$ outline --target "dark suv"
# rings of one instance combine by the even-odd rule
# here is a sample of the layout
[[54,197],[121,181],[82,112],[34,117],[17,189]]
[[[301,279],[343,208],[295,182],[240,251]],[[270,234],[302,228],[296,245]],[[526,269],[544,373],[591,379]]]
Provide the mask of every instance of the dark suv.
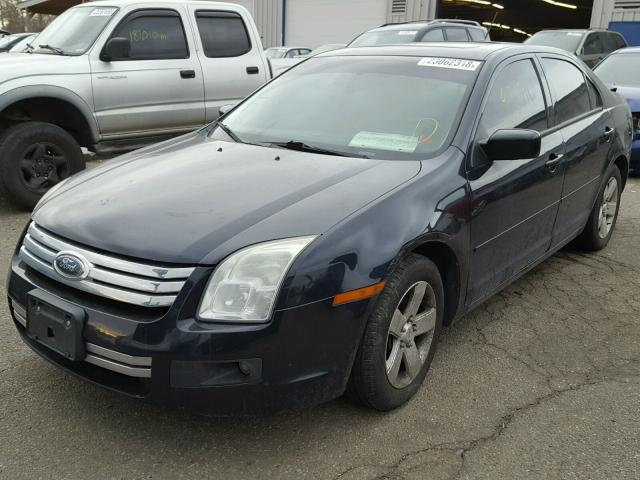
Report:
[[623,36],[619,33],[602,29],[591,29],[589,30],[544,30],[538,32],[526,40],[524,43],[532,45],[549,46],[560,48],[574,54],[586,63],[589,67],[593,67],[609,54],[621,48],[625,48],[627,44]]
[[479,23],[474,21],[447,19],[435,19],[437,20],[391,24],[386,24],[366,32],[354,39],[347,47],[355,47],[385,45],[418,42],[469,42],[490,41],[489,31]]

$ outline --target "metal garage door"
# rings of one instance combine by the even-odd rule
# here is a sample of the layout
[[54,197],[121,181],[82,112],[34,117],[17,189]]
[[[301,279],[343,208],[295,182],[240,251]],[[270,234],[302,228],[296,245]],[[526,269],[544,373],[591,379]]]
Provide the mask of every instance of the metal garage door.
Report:
[[358,34],[369,29],[380,25],[386,22],[388,0],[286,0],[285,27],[285,45],[302,46],[313,48],[328,43],[348,43]]

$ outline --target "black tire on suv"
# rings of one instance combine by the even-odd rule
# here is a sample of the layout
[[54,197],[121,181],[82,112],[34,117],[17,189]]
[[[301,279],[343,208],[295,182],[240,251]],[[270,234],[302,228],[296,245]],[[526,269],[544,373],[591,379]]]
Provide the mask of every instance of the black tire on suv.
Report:
[[0,135],[0,188],[9,201],[22,209],[31,210],[48,189],[60,181],[85,168],[84,156],[78,143],[68,132],[55,125],[42,122],[24,122],[12,126]]

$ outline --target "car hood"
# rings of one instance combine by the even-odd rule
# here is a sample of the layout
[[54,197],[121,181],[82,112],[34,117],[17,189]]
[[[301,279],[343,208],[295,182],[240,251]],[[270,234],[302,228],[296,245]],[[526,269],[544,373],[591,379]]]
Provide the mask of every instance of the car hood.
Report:
[[627,102],[632,112],[640,112],[640,87],[620,86],[616,86],[616,92],[622,96]]
[[79,74],[88,73],[89,69],[88,57],[84,56],[64,56],[53,54],[45,54],[11,53],[10,54],[0,55],[0,85],[5,82],[19,77],[54,74]]
[[389,161],[329,156],[212,140],[200,132],[113,160],[68,180],[43,200],[35,210],[33,218],[41,227],[70,240],[110,253],[161,262],[212,265],[233,251],[246,245],[279,238],[320,234],[375,199],[418,174],[421,164],[417,161]]

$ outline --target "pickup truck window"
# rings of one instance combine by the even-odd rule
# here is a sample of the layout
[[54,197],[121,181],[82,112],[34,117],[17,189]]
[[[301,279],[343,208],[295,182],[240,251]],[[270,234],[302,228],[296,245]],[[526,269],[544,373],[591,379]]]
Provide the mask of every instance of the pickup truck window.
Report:
[[[39,34],[34,46],[37,53],[60,54],[75,56],[84,54],[92,45],[118,10],[114,7],[96,7],[84,6],[69,9],[58,17]],[[45,49],[38,47],[42,45],[48,45],[59,50],[58,52],[52,49]]]
[[240,15],[232,12],[200,11],[196,11],[196,20],[205,56],[209,58],[234,57],[243,55],[251,50],[251,42],[245,25]]
[[146,11],[142,10],[133,13],[117,26],[111,37],[123,37],[129,39],[131,43],[130,53],[127,58],[113,60],[147,60],[170,59],[183,59],[189,57],[189,53],[185,33],[180,16],[175,11]]

